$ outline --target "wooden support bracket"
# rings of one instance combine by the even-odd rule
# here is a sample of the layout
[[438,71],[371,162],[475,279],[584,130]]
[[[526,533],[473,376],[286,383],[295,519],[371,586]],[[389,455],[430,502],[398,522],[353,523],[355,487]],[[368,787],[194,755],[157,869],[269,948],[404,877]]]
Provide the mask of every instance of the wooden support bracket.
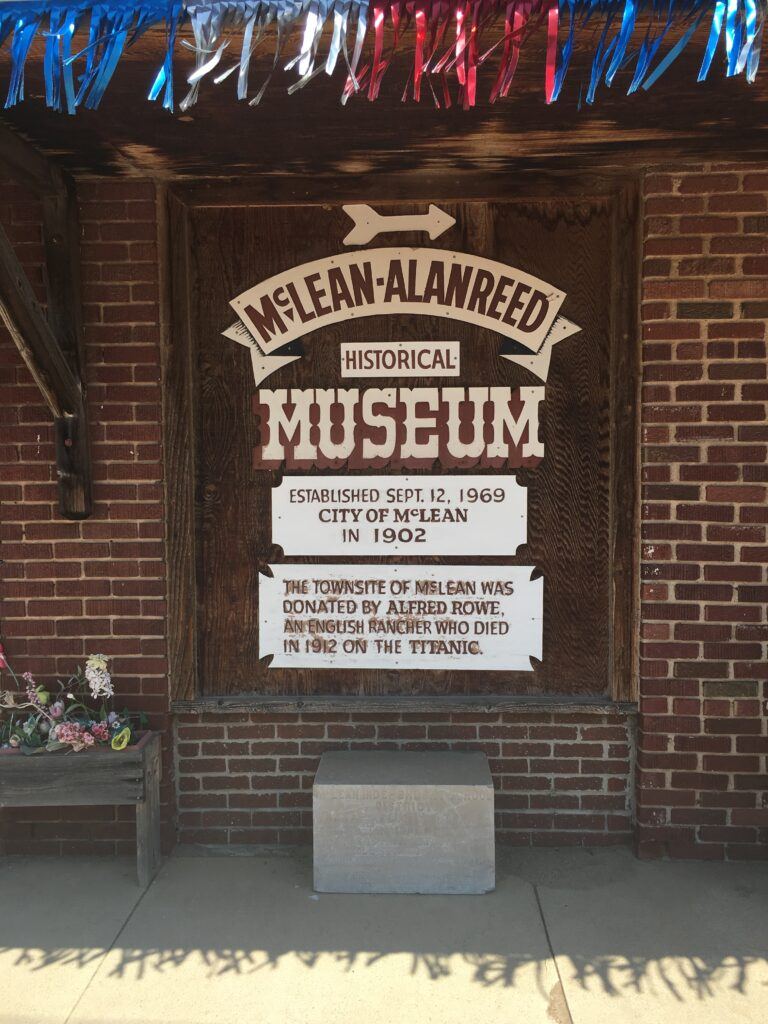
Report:
[[54,417],[60,512],[67,519],[84,519],[92,513],[91,476],[83,371],[84,363],[82,332],[79,245],[79,227],[75,188],[73,180],[14,132],[0,124],[0,162],[12,176],[31,189],[42,202],[46,261],[47,319],[4,231],[0,227],[0,314]]

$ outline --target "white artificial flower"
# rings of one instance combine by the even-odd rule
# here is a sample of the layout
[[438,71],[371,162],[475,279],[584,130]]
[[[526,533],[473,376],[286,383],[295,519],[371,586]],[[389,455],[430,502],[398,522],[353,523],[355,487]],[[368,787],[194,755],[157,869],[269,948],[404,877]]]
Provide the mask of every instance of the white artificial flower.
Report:
[[102,698],[111,698],[114,694],[114,687],[111,680],[111,676],[107,668],[107,659],[102,655],[93,655],[86,661],[85,676],[94,699]]

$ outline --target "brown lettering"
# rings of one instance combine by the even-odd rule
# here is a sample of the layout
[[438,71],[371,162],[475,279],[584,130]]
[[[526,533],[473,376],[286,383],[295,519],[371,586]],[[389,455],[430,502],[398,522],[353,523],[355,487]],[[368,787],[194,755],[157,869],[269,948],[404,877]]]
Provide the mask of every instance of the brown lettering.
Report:
[[514,280],[502,275],[499,279],[491,301],[487,311],[487,315],[492,318],[497,320],[501,318],[500,307],[506,298],[505,291],[508,286],[514,285]]
[[[522,315],[518,324],[518,329],[526,333],[531,333],[539,327],[547,315],[549,308],[549,301],[546,295],[539,290],[535,290],[532,295],[527,307]],[[538,303],[538,308],[532,313],[536,303]]]
[[480,315],[485,315],[487,300],[488,296],[493,288],[495,279],[493,274],[488,271],[482,269],[478,269],[476,275],[471,295],[466,307],[468,310],[475,311]]
[[407,297],[409,302],[423,302],[423,297],[416,291],[416,282],[417,260],[408,260],[408,280]]
[[462,266],[458,264],[452,264],[449,273],[448,282],[445,293],[445,304],[460,307],[464,306],[467,293],[472,274],[472,266]]
[[351,264],[349,270],[355,305],[374,304],[375,298],[373,276],[371,263],[368,260],[360,265]]
[[337,267],[331,267],[328,272],[328,281],[331,300],[335,313],[341,308],[342,303],[348,308],[354,308],[355,303],[341,269]]
[[328,314],[332,312],[332,307],[321,303],[321,299],[326,295],[326,289],[318,287],[317,282],[321,277],[320,273],[315,273],[305,277],[305,284],[312,300],[316,315],[319,317]]
[[263,296],[261,302],[261,311],[250,305],[246,306],[244,311],[260,335],[263,341],[269,342],[274,335],[283,333],[286,329],[285,325],[272,300],[269,296]]
[[393,297],[401,301],[406,301],[407,295],[406,285],[401,265],[398,260],[391,260],[385,289],[384,302],[391,302]]
[[441,305],[445,304],[445,291],[444,268],[442,261],[433,260],[430,265],[424,290],[423,301],[426,303],[435,302]]
[[315,313],[310,311],[305,310],[299,297],[297,289],[294,283],[290,282],[286,286],[293,302],[295,308],[302,322],[305,323],[315,319]]
[[516,323],[515,313],[523,306],[523,297],[531,290],[530,287],[522,283],[518,283],[515,288],[511,297],[509,303],[502,319],[504,323],[514,326]]

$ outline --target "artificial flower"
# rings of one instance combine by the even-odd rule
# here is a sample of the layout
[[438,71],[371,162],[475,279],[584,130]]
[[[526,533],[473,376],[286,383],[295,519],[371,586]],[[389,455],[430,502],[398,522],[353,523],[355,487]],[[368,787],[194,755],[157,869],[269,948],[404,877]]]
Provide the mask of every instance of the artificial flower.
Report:
[[102,655],[93,655],[87,659],[84,673],[94,699],[103,698],[111,698],[114,694],[114,688],[107,667],[107,659]]
[[[82,750],[86,745],[86,741],[84,737],[86,733],[85,729],[81,724],[74,722],[65,722],[58,725],[56,738],[58,742],[70,745],[76,751]],[[91,736],[91,744],[94,740]]]
[[106,722],[99,722],[95,723],[92,723],[90,731],[99,742],[107,742],[109,738],[109,727]]
[[125,749],[129,742],[131,733],[130,728],[126,726],[116,733],[111,742],[112,749],[118,751]]

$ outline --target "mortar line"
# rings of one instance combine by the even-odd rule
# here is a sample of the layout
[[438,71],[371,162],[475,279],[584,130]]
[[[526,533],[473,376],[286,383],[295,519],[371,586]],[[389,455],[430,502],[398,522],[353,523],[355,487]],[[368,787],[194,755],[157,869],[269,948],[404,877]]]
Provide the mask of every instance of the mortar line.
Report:
[[140,894],[133,905],[116,933],[109,946],[105,950],[82,990],[79,994],[62,1024],[69,1024],[73,1016],[109,954],[114,948],[145,897],[157,878],[157,873]]
[[533,884],[532,886],[541,920],[551,958],[554,965],[558,982],[567,1013],[567,1020],[562,1024],[574,1024],[574,1022],[556,955],[554,950],[537,885]]

